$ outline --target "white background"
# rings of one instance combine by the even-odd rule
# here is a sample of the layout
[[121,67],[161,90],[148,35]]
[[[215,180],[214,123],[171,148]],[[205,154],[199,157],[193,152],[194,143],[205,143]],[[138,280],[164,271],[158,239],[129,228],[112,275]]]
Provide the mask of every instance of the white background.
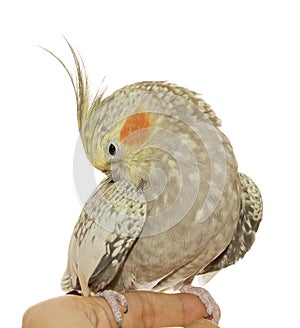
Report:
[[201,93],[206,101],[211,104],[223,122],[222,129],[231,140],[242,172],[249,174],[259,186],[264,198],[264,219],[252,250],[241,262],[217,275],[207,286],[222,308],[221,328],[280,327],[296,326],[298,321],[299,295],[299,146],[299,129],[298,124],[300,80],[300,21],[297,1],[59,1],[27,1],[2,2],[0,6],[0,81],[1,121],[0,136],[1,168],[0,172],[1,200],[0,244],[1,260],[0,276],[2,305],[0,320],[0,327],[20,327],[23,312],[31,305],[48,298],[61,295],[60,280],[65,267],[69,238],[82,206],[77,197],[72,177],[74,148],[78,137],[74,94],[67,76],[60,65],[36,45],[47,47],[65,60],[68,66],[72,65],[70,53],[61,35],[65,35],[80,52],[85,61],[94,90],[98,88],[105,75],[109,93],[126,84],[142,80],[168,80]]

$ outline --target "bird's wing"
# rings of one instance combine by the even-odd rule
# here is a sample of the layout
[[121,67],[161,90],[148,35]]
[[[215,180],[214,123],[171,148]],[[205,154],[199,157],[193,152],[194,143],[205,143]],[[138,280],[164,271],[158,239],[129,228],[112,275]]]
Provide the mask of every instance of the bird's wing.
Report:
[[250,249],[255,240],[255,235],[259,227],[259,225],[262,219],[263,209],[262,197],[258,188],[254,182],[249,177],[244,174],[240,173],[241,191],[241,200],[238,224],[233,238],[227,248],[212,262],[201,272],[201,278],[203,282],[209,281],[211,277],[213,277],[216,272],[228,266],[233,264],[244,256]]
[[62,281],[62,289],[69,290],[73,288],[81,289],[84,295],[89,295],[94,292],[104,289],[107,284],[114,278],[133,244],[140,234],[143,228],[146,217],[146,203],[141,192],[131,185],[123,181],[114,182],[108,179],[103,181],[85,205],[72,235],[69,248],[69,254],[67,270]]

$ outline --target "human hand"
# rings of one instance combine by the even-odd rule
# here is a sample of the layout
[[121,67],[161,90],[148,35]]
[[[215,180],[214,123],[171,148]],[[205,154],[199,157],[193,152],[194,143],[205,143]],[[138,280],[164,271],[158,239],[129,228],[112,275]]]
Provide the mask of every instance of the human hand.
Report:
[[[198,297],[190,294],[167,294],[141,291],[143,292],[130,292],[125,294],[129,305],[129,309],[127,313],[123,315],[123,328],[138,327],[142,328],[153,327],[174,327],[183,326],[187,328],[217,328],[211,321],[201,319],[207,315],[205,306],[200,301]],[[39,327],[58,328],[83,328],[115,328],[117,326],[109,305],[102,297],[82,297],[70,295],[66,295],[48,300],[38,304],[28,309],[25,313],[23,319],[23,328],[35,328]]]

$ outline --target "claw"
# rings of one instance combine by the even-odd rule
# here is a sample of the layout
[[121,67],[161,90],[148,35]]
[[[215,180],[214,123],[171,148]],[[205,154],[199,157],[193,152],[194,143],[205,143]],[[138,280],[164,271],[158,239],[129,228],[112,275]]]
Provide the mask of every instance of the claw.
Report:
[[67,291],[66,295],[71,295],[82,296],[82,292],[81,294],[80,292],[76,290],[72,290],[68,292]]
[[115,320],[117,323],[119,328],[122,328],[122,316],[119,304],[123,307],[125,308],[124,314],[128,312],[128,304],[127,300],[125,296],[115,291],[111,290],[104,290],[104,291],[96,293],[96,296],[100,296],[104,298],[108,303],[110,306],[114,316]]
[[187,293],[192,294],[198,296],[201,301],[206,307],[208,315],[203,318],[208,319],[210,320],[217,325],[220,319],[220,311],[219,307],[211,295],[206,289],[199,287],[188,286],[184,286],[180,291],[184,293]]

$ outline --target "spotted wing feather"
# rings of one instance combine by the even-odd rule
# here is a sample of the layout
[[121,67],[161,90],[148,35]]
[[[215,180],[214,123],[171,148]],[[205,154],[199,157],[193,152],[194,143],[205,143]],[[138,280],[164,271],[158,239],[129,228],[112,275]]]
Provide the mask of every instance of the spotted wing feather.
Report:
[[63,290],[80,289],[85,296],[87,296],[102,290],[117,274],[129,251],[142,230],[146,219],[146,205],[141,192],[131,185],[123,181],[114,183],[107,178],[97,189],[87,202],[84,207],[74,230],[70,243],[67,269],[62,281],[62,286]]

